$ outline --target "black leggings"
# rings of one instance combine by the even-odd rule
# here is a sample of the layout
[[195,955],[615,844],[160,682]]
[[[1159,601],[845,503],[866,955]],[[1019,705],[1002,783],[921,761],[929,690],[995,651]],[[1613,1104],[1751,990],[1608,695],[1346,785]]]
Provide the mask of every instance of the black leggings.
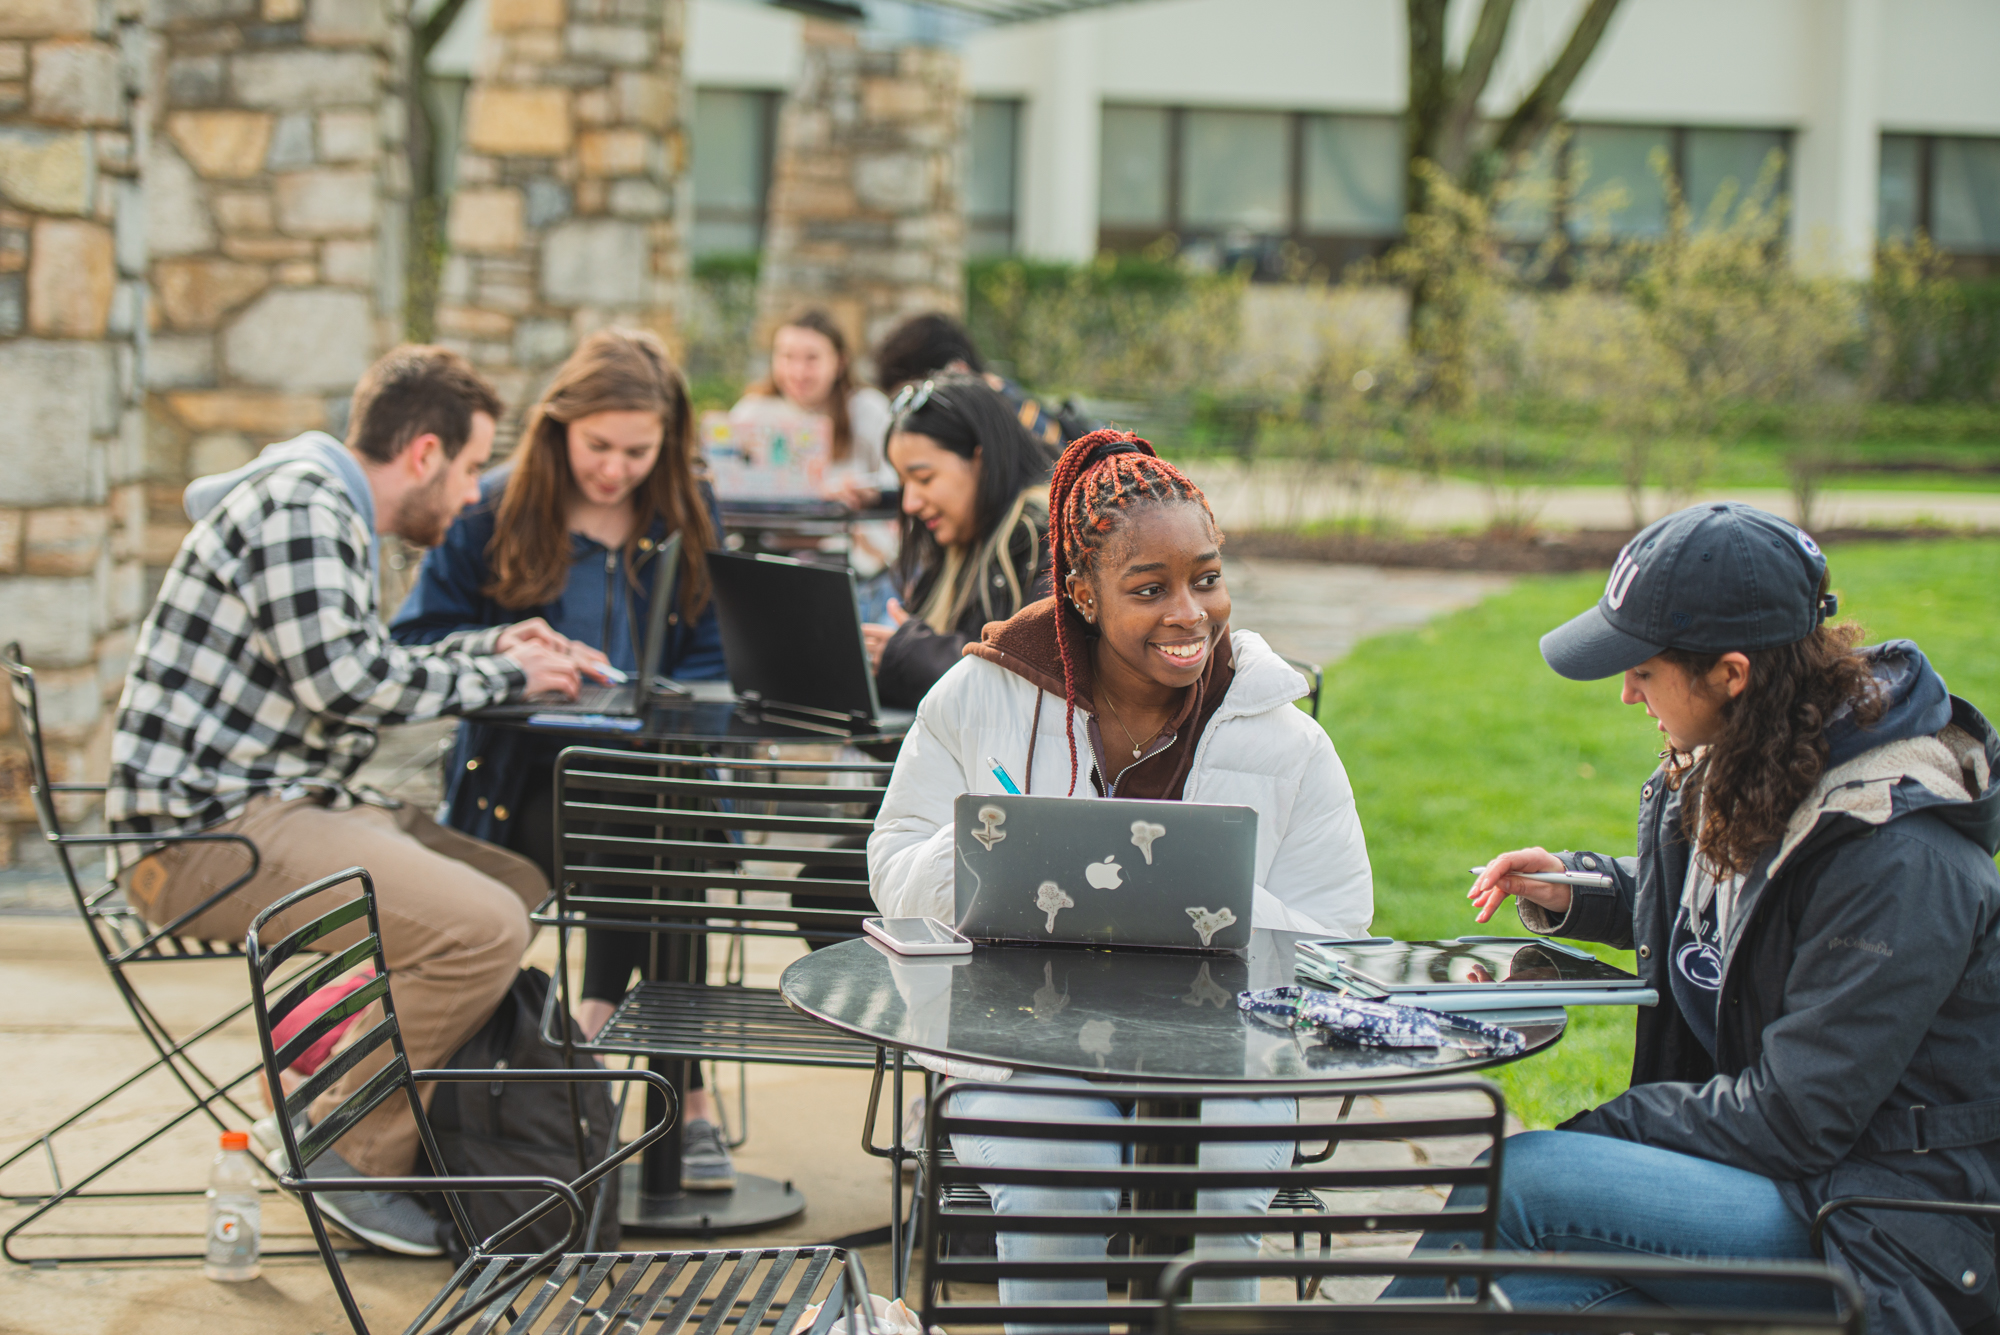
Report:
[[[587,927],[580,994],[583,999],[618,1003],[628,992],[635,974],[648,968],[653,933]],[[517,820],[509,827],[508,846],[535,862],[553,885],[556,878],[554,826],[553,763],[537,766],[521,798]],[[694,971],[700,977],[706,970],[706,938],[696,937]],[[705,1087],[701,1063],[691,1061],[689,1083],[691,1090]]]

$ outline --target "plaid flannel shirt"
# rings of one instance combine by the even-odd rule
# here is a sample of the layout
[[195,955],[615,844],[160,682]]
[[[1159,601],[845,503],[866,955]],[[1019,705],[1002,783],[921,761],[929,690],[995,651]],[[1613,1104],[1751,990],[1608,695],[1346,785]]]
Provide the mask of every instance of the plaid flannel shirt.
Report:
[[397,645],[381,623],[367,528],[339,480],[315,463],[299,461],[282,465],[235,487],[185,538],[138,637],[113,738],[106,817],[115,831],[141,834],[195,831],[232,819],[259,793],[322,790],[336,795],[375,749],[378,727],[481,708],[523,693],[527,674],[494,650],[502,627],[462,633],[422,648]]

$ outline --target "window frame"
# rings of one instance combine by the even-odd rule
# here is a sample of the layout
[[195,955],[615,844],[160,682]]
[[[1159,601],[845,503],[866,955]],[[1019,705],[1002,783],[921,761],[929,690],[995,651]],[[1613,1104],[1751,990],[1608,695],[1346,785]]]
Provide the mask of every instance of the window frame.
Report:
[[[704,205],[699,191],[694,187],[693,156],[700,151],[694,140],[694,121],[691,113],[688,125],[690,160],[686,181],[693,203],[688,239],[690,259],[720,254],[762,254],[768,232],[771,191],[775,169],[777,126],[784,92],[775,89],[734,85],[698,85],[693,91],[697,96],[702,93],[740,94],[754,97],[759,105],[759,117],[756,174],[758,203],[753,207]],[[723,250],[695,250],[695,237],[703,223],[749,225],[754,242],[749,251]]]

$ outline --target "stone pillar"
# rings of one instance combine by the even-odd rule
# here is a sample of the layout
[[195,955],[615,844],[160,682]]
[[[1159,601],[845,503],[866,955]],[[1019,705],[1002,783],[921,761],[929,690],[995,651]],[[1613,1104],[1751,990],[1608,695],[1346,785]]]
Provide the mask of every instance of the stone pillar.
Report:
[[[135,145],[142,140],[144,48],[140,0],[7,0],[0,4],[0,405],[0,638],[19,641],[38,675],[49,759],[57,781],[100,780],[108,759],[108,729],[140,607],[143,431],[136,386],[146,319],[144,219],[135,171]],[[0,724],[0,863],[48,863],[29,802],[26,760],[9,705]],[[85,819],[92,804],[66,800],[68,818]]]
[[[610,324],[653,329],[676,348],[688,267],[676,212],[687,163],[680,102],[684,0],[490,0],[486,48],[468,97],[447,232],[448,255],[440,283],[439,340],[465,354],[496,383],[510,408],[519,411],[582,337]],[[510,440],[518,418],[502,429]]]
[[185,529],[178,498],[188,478],[239,465],[265,445],[311,427],[343,432],[348,395],[363,368],[401,337],[408,183],[403,97],[408,44],[403,0],[151,0],[163,81],[145,172],[155,319],[146,366],[150,513],[146,559],[157,568],[169,560]]
[[863,354],[901,318],[927,310],[962,311],[964,245],[961,191],[964,128],[968,114],[960,58],[949,50],[912,46],[889,50],[863,48],[850,28],[808,20],[800,81],[784,105],[779,122],[758,303],[760,353],[777,322],[804,305],[827,308]]

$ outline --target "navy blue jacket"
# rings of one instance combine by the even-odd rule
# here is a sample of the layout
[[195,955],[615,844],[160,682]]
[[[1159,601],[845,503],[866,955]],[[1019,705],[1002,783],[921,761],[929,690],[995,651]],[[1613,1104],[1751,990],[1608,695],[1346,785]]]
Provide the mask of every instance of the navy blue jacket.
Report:
[[[1521,919],[1531,930],[1637,949],[1639,972],[1662,1002],[1640,1012],[1631,1089],[1564,1124],[1568,1129],[1625,1139],[1726,1164],[1771,1178],[1804,1220],[1829,1199],[1855,1195],[1984,1201],[2000,1198],[2000,878],[1993,859],[2000,842],[2000,737],[1974,707],[1952,696],[1913,643],[1897,640],[1867,651],[1890,708],[1865,732],[1840,719],[1828,728],[1828,774],[1781,841],[1747,875],[1725,935],[1713,1057],[1680,1014],[1670,990],[1670,936],[1691,851],[1680,826],[1683,792],[1652,776],[1642,790],[1636,859],[1583,852],[1562,855],[1572,869],[1609,872],[1613,887],[1578,891],[1562,920],[1523,901]],[[1869,1329],[1907,1335],[1942,1335],[1992,1319],[2000,1307],[1991,1230],[1981,1223],[1943,1215],[1862,1211],[1837,1216],[1828,1228],[1829,1259],[1856,1277],[1870,1301]],[[1910,742],[1944,740],[1957,773],[1920,782],[1904,758]]]
[[[627,579],[616,554],[593,540],[572,534],[570,577],[555,601],[537,609],[504,608],[482,592],[494,577],[487,554],[495,530],[498,501],[510,469],[503,466],[482,479],[480,500],[458,517],[441,545],[426,555],[414,587],[390,625],[391,637],[404,644],[428,644],[464,629],[508,624],[539,615],[562,634],[603,650],[614,666],[634,674],[655,581],[654,554],[670,532],[659,518],[637,546],[638,588]],[[516,730],[467,723],[461,724],[446,786],[444,819],[450,826],[492,842],[511,846],[508,835],[534,772],[551,764],[564,743]],[[725,662],[713,604],[689,625],[671,611],[663,671],[680,680],[710,680],[725,676]],[[719,512],[711,488],[700,484],[715,532],[721,532]],[[678,599],[677,580],[668,597]]]

